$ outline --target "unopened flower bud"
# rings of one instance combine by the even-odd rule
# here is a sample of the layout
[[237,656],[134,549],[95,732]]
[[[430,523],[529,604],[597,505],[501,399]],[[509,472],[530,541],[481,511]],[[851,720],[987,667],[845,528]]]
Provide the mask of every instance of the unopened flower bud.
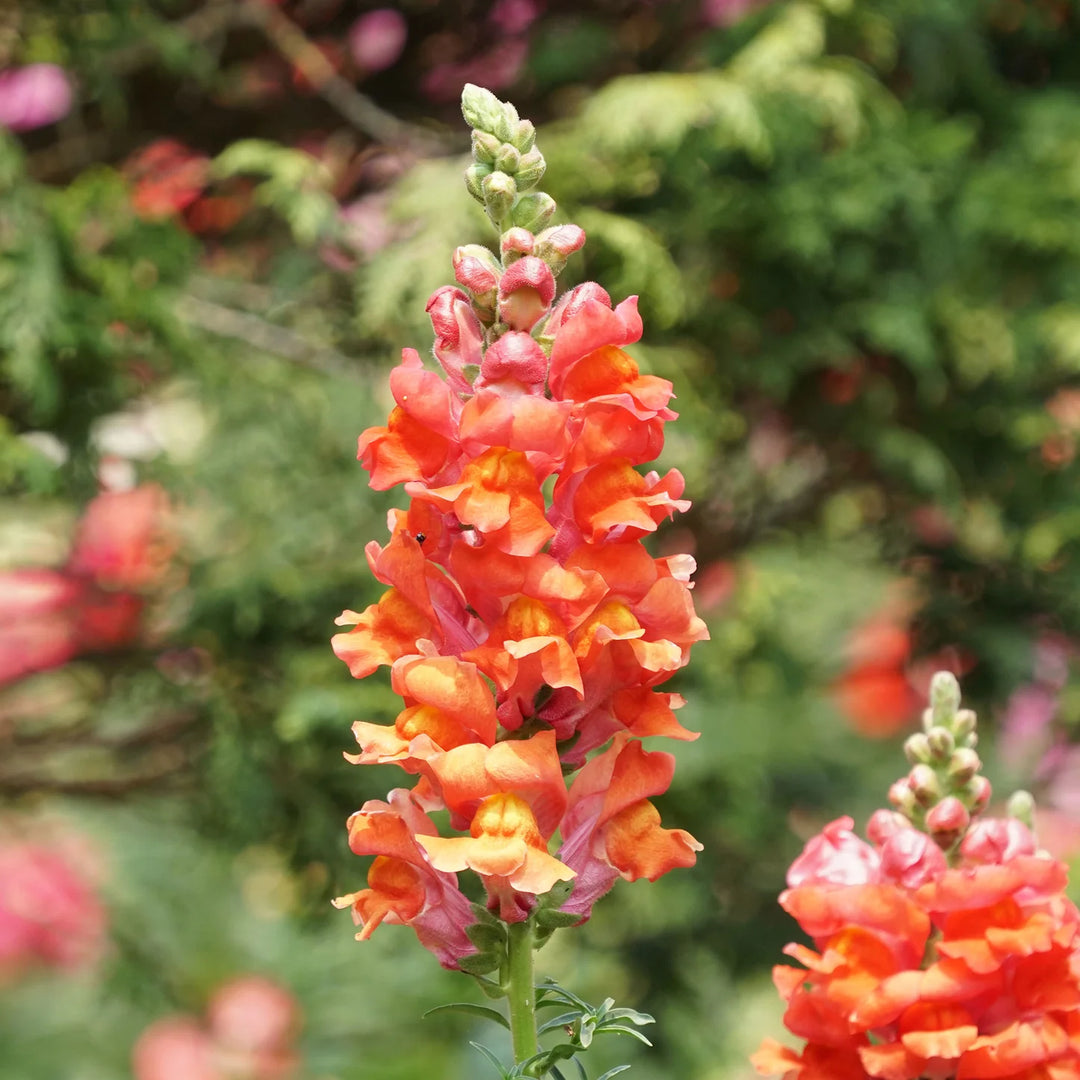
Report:
[[953,783],[959,786],[965,785],[981,771],[982,764],[978,755],[973,749],[962,747],[953,752],[948,768],[948,776]]
[[517,129],[510,140],[517,149],[524,154],[531,150],[535,142],[535,128],[532,122],[526,119],[518,121]]
[[490,164],[477,163],[470,166],[465,172],[465,181],[467,189],[472,196],[480,202],[484,203],[483,180],[493,171]]
[[950,732],[946,728],[935,727],[923,737],[927,740],[928,748],[934,760],[942,761],[948,758],[953,752],[955,748],[955,740]]
[[[481,185],[485,209],[492,221],[499,225],[510,212],[517,194],[517,186],[514,178],[503,172],[492,172],[482,180]],[[524,224],[515,220],[515,224]]]
[[453,254],[452,261],[456,281],[478,296],[497,289],[502,272],[502,268],[494,254],[483,245],[469,244],[457,248]]
[[977,723],[977,718],[975,712],[969,709],[960,709],[956,714],[952,726],[952,730],[958,741],[974,735]]
[[915,764],[908,775],[908,781],[917,801],[924,806],[930,805],[940,799],[943,793],[936,772],[927,764]]
[[524,255],[533,255],[535,245],[535,238],[529,231],[515,226],[503,233],[500,240],[500,245],[504,266],[508,266],[512,262]]
[[890,787],[888,794],[889,801],[899,812],[907,817],[911,817],[916,809],[916,798],[906,777],[893,783]]
[[912,765],[920,763],[929,764],[933,758],[928,734],[917,733],[910,736],[904,743],[904,754]]
[[1007,803],[1007,813],[1009,817],[1018,820],[1030,829],[1034,830],[1034,821],[1035,801],[1030,792],[1021,789],[1014,792],[1010,797]]
[[948,834],[954,838],[964,831],[970,823],[970,815],[967,809],[959,799],[952,796],[948,796],[940,801],[936,806],[929,810],[926,816],[926,827],[933,834]]
[[556,210],[556,204],[549,194],[542,192],[535,192],[519,199],[513,210],[513,224],[535,233],[544,228]]
[[496,128],[504,117],[507,108],[490,90],[467,82],[463,88],[461,106],[464,119],[470,127],[486,132],[498,134]]
[[899,831],[910,828],[910,824],[906,818],[897,812],[882,808],[877,810],[871,815],[866,828],[866,835],[871,842],[879,846]]
[[950,671],[939,671],[933,676],[930,686],[930,702],[935,724],[951,724],[960,705],[961,695],[959,684],[956,678]]
[[[516,175],[521,159],[521,154],[509,143],[501,143],[495,157],[494,166],[496,170],[512,175]],[[515,176],[519,187],[523,186]]]
[[474,158],[477,162],[493,165],[500,150],[503,145],[496,137],[488,132],[479,130],[472,130],[472,146]]
[[534,148],[526,154],[521,156],[514,172],[520,191],[527,191],[535,187],[546,171],[546,162],[539,150]]
[[987,778],[981,775],[976,775],[968,783],[960,794],[965,801],[970,807],[973,814],[981,811],[989,804],[992,793],[992,787]]

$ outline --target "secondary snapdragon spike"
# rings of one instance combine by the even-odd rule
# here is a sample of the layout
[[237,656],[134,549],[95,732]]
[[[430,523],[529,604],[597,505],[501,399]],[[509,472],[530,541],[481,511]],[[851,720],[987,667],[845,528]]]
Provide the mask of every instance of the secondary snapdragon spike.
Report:
[[784,951],[802,967],[776,966],[773,979],[786,1004],[785,1027],[807,1041],[801,1053],[768,1039],[752,1059],[759,1073],[797,1080],[1075,1080],[1080,1074],[1080,912],[1065,895],[1067,867],[1039,849],[1030,824],[1031,797],[1023,792],[1011,798],[1008,818],[981,817],[991,793],[974,752],[975,715],[959,707],[960,691],[953,675],[939,673],[934,679],[923,733],[912,737],[905,748],[913,769],[889,791],[894,810],[879,810],[870,818],[867,843],[854,834],[850,817],[834,821],[810,841],[790,869],[780,904],[796,919],[815,945],[790,944]]
[[[688,508],[679,471],[642,471],[661,451],[673,385],[643,373],[625,349],[643,333],[635,296],[616,305],[599,285],[587,282],[556,299],[556,277],[585,236],[575,225],[547,226],[556,204],[536,188],[545,168],[530,124],[488,92],[468,86],[462,108],[473,130],[474,161],[465,181],[501,233],[498,252],[471,244],[453,253],[455,284],[438,289],[428,302],[439,372],[408,348],[389,378],[395,406],[386,423],[360,435],[358,455],[376,490],[403,485],[410,504],[389,514],[390,540],[366,545],[369,566],[387,591],[363,612],[344,611],[332,647],[358,679],[386,666],[403,707],[393,725],[355,723],[356,764],[397,764],[414,782],[360,808],[348,824],[353,852],[374,856],[366,888],[337,901],[351,909],[365,939],[381,922],[407,924],[444,966],[482,971],[476,915],[459,887],[458,875],[472,871],[483,883],[489,911],[507,925],[543,915],[550,927],[584,920],[617,878],[654,880],[668,870],[693,865],[700,844],[682,829],[664,829],[651,799],[667,791],[675,766],[671,754],[643,749],[645,736],[696,739],[675,717],[682,698],[658,688],[687,662],[691,644],[708,636],[691,600],[692,557],[653,557],[642,543],[669,517]],[[441,834],[430,814],[447,810],[451,834]]]

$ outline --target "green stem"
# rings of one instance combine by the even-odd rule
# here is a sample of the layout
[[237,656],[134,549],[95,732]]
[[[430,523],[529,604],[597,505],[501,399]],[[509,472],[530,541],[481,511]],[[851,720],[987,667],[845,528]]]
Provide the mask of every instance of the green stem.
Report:
[[508,929],[508,981],[507,994],[515,1063],[521,1063],[538,1052],[538,1041],[536,1029],[533,960],[534,945],[533,930],[529,921],[511,924]]

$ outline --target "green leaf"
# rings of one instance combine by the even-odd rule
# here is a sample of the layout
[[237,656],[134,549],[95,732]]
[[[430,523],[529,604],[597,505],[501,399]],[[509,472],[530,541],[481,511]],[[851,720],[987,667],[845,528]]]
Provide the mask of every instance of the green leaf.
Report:
[[486,1057],[493,1066],[497,1069],[502,1080],[514,1080],[512,1073],[508,1073],[498,1058],[490,1049],[483,1045],[470,1040],[469,1045],[473,1047]]
[[610,1080],[611,1077],[628,1070],[632,1066],[623,1064],[623,1065],[616,1066],[602,1074],[597,1080]]
[[462,958],[458,961],[460,970],[472,975],[485,974],[498,969],[502,959],[492,952],[479,952]]
[[425,1012],[423,1019],[440,1012],[451,1011],[460,1012],[494,1021],[506,1029],[510,1029],[509,1022],[502,1014],[495,1010],[478,1004],[465,1002],[457,1002],[437,1006]]

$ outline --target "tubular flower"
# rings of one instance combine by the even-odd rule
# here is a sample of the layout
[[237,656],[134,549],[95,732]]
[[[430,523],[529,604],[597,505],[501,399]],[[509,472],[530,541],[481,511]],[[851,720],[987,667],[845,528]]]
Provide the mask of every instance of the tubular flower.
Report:
[[[1066,867],[1039,849],[1032,831],[1018,819],[977,819],[989,794],[970,769],[975,715],[959,708],[959,690],[952,675],[936,675],[922,733],[907,740],[913,772],[890,792],[897,811],[878,810],[869,822],[869,844],[855,836],[850,817],[833,822],[809,842],[791,868],[780,902],[813,940],[815,949],[790,944],[784,951],[803,967],[777,966],[773,979],[787,1005],[785,1026],[808,1042],[801,1054],[768,1040],[752,1058],[760,1074],[816,1078],[820,1061],[835,1061],[835,1075],[900,1080],[1059,1080],[1080,1075],[1080,911],[1065,897]],[[1014,804],[1022,812],[1027,796]],[[910,797],[918,789],[922,803]]]
[[[554,885],[572,883],[562,911],[584,918],[617,877],[655,879],[669,869],[692,865],[700,845],[686,831],[662,828],[651,800],[672,782],[674,758],[642,749],[642,737],[696,738],[674,719],[682,697],[656,689],[687,663],[692,644],[709,636],[692,604],[690,556],[652,557],[641,542],[688,505],[681,474],[638,471],[661,452],[672,384],[642,371],[626,350],[643,333],[635,296],[615,306],[601,286],[587,282],[556,300],[556,277],[585,236],[576,226],[547,227],[549,197],[514,200],[481,161],[465,180],[501,230],[499,254],[475,244],[458,248],[452,260],[457,284],[439,289],[428,302],[438,371],[427,368],[415,350],[405,349],[389,380],[395,406],[387,422],[360,435],[358,456],[376,490],[402,485],[411,505],[389,512],[390,541],[366,545],[369,567],[386,592],[365,610],[343,612],[332,648],[358,679],[386,665],[402,706],[392,724],[359,721],[352,727],[360,752],[346,756],[353,764],[392,763],[417,779],[411,792],[396,791],[387,803],[369,802],[350,819],[350,843],[355,853],[375,856],[365,889],[343,898],[367,937],[381,922],[409,924],[448,968],[476,953],[465,932],[473,917],[455,876],[466,869],[479,875],[490,909],[508,923],[526,920]],[[450,834],[440,835],[427,812],[448,811]],[[537,174],[517,175],[517,191],[534,186]]]

